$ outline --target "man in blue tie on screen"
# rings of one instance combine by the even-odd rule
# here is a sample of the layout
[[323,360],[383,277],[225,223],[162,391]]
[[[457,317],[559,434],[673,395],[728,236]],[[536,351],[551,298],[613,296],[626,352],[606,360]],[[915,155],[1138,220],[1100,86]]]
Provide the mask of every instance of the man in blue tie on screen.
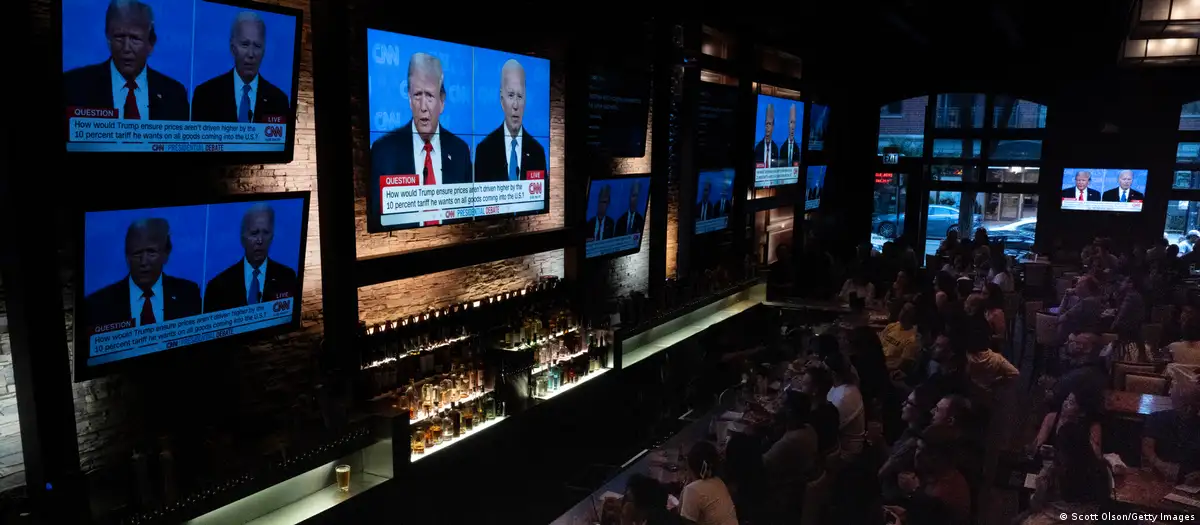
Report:
[[148,61],[157,43],[154,14],[151,7],[137,0],[112,0],[106,10],[104,31],[111,58],[101,63],[76,68],[64,73],[63,80],[64,95],[67,107],[100,108],[114,108],[123,120],[155,120],[188,121],[189,110],[186,88],[178,81],[148,66]]
[[169,223],[161,217],[137,220],[129,225],[125,238],[125,260],[129,271],[126,277],[85,297],[85,310],[81,315],[90,334],[107,325],[133,320],[131,326],[146,326],[199,314],[201,309],[199,285],[189,280],[167,275],[162,271],[169,259],[172,248]]
[[205,82],[196,88],[193,100],[192,120],[204,122],[287,123],[291,113],[289,99],[283,91],[262,77],[260,70],[265,53],[267,28],[265,23],[257,13],[247,11],[239,14],[233,21],[230,32],[230,50],[233,60],[233,69]]
[[795,104],[791,104],[790,107],[788,129],[788,137],[785,143],[781,146],[779,156],[779,166],[786,167],[798,166],[801,160],[801,153],[796,136],[797,113]]
[[588,241],[600,241],[614,237],[614,224],[612,219],[607,216],[607,210],[610,199],[611,191],[611,185],[605,184],[599,190],[597,200],[597,210],[595,216],[587,222]]
[[288,298],[298,299],[298,286],[296,272],[287,266],[269,258],[269,251],[275,234],[275,212],[268,204],[256,204],[246,211],[241,222],[240,239],[243,250],[243,257],[209,281],[204,294],[204,312],[211,312]]
[[634,181],[630,187],[629,200],[629,207],[627,212],[617,219],[614,236],[619,237],[626,235],[641,233],[644,226],[644,217],[639,211],[640,181]]
[[1103,195],[1103,201],[1110,202],[1140,202],[1144,200],[1144,194],[1132,188],[1134,180],[1134,173],[1130,170],[1121,170],[1118,176],[1118,187],[1105,191]]
[[526,180],[530,172],[541,171],[544,179],[546,169],[545,152],[542,145],[523,128],[523,119],[526,102],[526,77],[524,68],[516,59],[510,59],[501,67],[500,102],[505,114],[505,121],[478,144],[475,159],[475,182],[492,182]]
[[705,181],[698,201],[695,208],[695,221],[700,222],[712,219],[717,218],[710,200],[712,185],[711,181]]

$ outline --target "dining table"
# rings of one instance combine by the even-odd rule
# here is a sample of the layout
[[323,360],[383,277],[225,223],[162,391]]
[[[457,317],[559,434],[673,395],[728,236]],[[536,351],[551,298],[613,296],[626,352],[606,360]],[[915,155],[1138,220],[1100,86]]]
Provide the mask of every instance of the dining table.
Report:
[[1189,493],[1195,489],[1169,482],[1156,473],[1145,469],[1125,469],[1114,476],[1114,485],[1113,498],[1115,502],[1133,507],[1138,510],[1173,515],[1191,516],[1191,522],[1200,512],[1200,505],[1192,505],[1167,498],[1196,502],[1200,498],[1200,494]]
[[1104,395],[1105,409],[1108,413],[1118,417],[1141,420],[1153,413],[1173,409],[1171,397],[1116,390],[1106,390]]

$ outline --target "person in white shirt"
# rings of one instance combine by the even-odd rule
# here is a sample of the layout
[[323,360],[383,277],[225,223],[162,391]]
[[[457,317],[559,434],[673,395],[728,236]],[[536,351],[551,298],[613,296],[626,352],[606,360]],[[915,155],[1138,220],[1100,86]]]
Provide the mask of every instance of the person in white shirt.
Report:
[[680,517],[689,520],[696,525],[739,525],[733,500],[725,483],[715,474],[719,459],[719,454],[714,445],[706,441],[701,441],[692,447],[687,456],[688,467],[695,480],[683,488],[680,499]]
[[843,286],[838,296],[839,300],[843,302],[849,302],[852,294],[868,303],[874,302],[875,298],[875,289],[873,284],[869,281],[865,275],[860,272],[845,281]]
[[827,400],[837,408],[839,415],[839,445],[841,459],[850,460],[857,456],[862,450],[866,432],[865,408],[861,392],[851,379],[852,375],[849,364],[840,353],[826,355],[823,362],[833,375],[834,385],[827,395]]

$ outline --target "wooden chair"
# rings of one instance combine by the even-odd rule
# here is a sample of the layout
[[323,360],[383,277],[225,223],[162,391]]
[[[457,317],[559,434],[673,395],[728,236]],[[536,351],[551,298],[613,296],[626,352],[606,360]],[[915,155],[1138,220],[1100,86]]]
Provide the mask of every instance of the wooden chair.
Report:
[[1039,372],[1045,370],[1046,349],[1054,346],[1057,342],[1058,317],[1054,315],[1038,312],[1036,314],[1036,334],[1035,347],[1031,372],[1030,386],[1038,382]]
[[1156,374],[1149,373],[1127,372],[1124,377],[1124,391],[1145,394],[1164,396],[1168,394],[1170,386],[1170,378]]
[[804,498],[800,525],[819,525],[823,523],[822,517],[825,510],[824,506],[828,499],[828,495],[832,480],[832,475],[827,470],[817,479],[808,483],[806,489]]
[[1159,323],[1147,323],[1142,326],[1141,334],[1143,342],[1150,345],[1150,347],[1155,349],[1159,348],[1163,335],[1163,325]]
[[1155,305],[1151,310],[1150,321],[1157,324],[1164,325],[1172,321],[1174,317],[1175,306],[1170,304]]
[[1122,362],[1115,362],[1112,366],[1112,371],[1111,376],[1112,382],[1112,387],[1116,390],[1125,390],[1125,384],[1126,375],[1130,373],[1137,373],[1154,375],[1155,369],[1155,364],[1149,364]]

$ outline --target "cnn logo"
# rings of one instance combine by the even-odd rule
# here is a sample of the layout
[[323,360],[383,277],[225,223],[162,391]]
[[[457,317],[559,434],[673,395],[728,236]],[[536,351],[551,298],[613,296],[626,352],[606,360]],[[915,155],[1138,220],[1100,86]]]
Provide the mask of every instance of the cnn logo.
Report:
[[278,138],[283,137],[284,131],[282,126],[267,126],[264,131],[264,135],[269,138]]
[[540,182],[531,182],[528,189],[529,193],[533,195],[541,194],[543,190],[543,184]]

